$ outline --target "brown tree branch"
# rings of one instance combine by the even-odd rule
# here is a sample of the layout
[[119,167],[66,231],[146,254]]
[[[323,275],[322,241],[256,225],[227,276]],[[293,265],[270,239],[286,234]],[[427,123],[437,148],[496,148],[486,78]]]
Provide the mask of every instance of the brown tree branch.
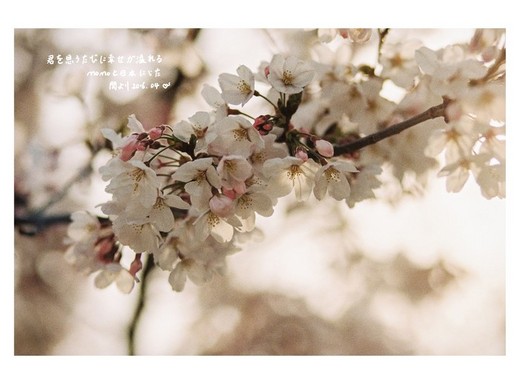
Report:
[[372,145],[388,137],[398,134],[407,129],[415,126],[423,122],[434,119],[438,117],[444,117],[446,121],[445,112],[446,107],[450,101],[446,98],[443,103],[432,107],[425,111],[409,119],[390,126],[382,130],[364,137],[360,139],[343,145],[335,146],[334,151],[334,156],[349,154],[359,150],[367,146]]
[[148,285],[147,285],[151,275],[151,272],[155,266],[154,261],[153,255],[149,254],[142,272],[141,281],[138,287],[139,290],[137,303],[130,323],[127,330],[128,339],[128,353],[131,357],[136,354],[136,331],[140,321],[142,315],[144,310],[147,290]]

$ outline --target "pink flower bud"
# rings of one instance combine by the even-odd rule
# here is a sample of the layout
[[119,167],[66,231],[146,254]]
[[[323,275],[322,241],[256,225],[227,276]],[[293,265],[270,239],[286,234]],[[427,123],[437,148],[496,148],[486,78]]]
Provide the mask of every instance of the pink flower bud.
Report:
[[339,35],[343,38],[345,39],[348,38],[348,29],[344,28],[339,28],[338,31]]
[[150,140],[157,140],[162,135],[164,128],[162,127],[154,127],[148,132]]
[[209,204],[210,210],[216,215],[220,217],[225,217],[229,216],[233,213],[234,207],[233,200],[225,195],[215,195],[210,199]]
[[99,242],[97,252],[98,250],[98,254],[103,255],[107,253],[111,250],[112,246],[112,241],[108,239],[104,239]]
[[270,73],[269,65],[268,67],[267,65],[264,69],[264,73],[266,77],[267,78]]
[[253,124],[253,127],[258,130],[258,132],[262,135],[267,135],[273,128],[273,124],[268,120],[272,118],[271,117],[270,115],[259,115],[255,120]]
[[143,132],[138,135],[137,136],[137,140],[140,141],[148,137],[148,134],[145,132]]
[[141,261],[141,257],[140,254],[136,254],[136,256],[134,260],[131,264],[130,266],[129,273],[134,277],[136,276],[137,272],[139,272],[142,268],[143,265]]
[[269,115],[261,115],[257,117],[254,122],[253,125],[255,128],[259,128],[259,127],[267,122],[270,117]]
[[228,197],[233,200],[235,200],[237,198],[237,194],[235,190],[223,187],[222,190],[224,195]]
[[148,143],[149,145],[148,141],[142,141],[137,144],[136,150],[141,151],[142,151],[146,150]]
[[134,137],[131,137],[127,144],[125,144],[122,148],[122,150],[119,157],[123,161],[127,161],[131,159],[138,148],[139,143],[137,140],[136,136],[132,136]]
[[334,149],[331,143],[325,140],[321,139],[315,142],[315,146],[319,154],[325,157],[329,158],[333,156],[334,154]]
[[306,161],[308,160],[308,156],[307,152],[303,149],[301,148],[299,148],[296,150],[295,157],[301,160]]
[[101,262],[106,263],[107,263],[111,262],[113,258],[113,254],[114,242],[112,238],[106,238],[99,241],[99,242],[96,246],[96,259]]
[[236,193],[236,194],[241,195],[245,194],[247,190],[247,187],[244,181],[240,182],[235,183],[233,188]]

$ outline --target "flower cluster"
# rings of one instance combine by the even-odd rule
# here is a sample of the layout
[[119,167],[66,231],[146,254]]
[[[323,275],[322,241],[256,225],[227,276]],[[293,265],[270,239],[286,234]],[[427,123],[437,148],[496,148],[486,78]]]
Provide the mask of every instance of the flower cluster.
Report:
[[[275,55],[269,63],[262,64],[256,73],[244,65],[237,67],[236,74],[224,73],[217,78],[220,90],[205,84],[202,95],[212,109],[199,112],[173,125],[162,125],[146,130],[134,115],[129,116],[125,135],[103,128],[102,133],[112,144],[115,156],[99,170],[113,199],[100,206],[107,218],[98,218],[86,212],[74,213],[68,234],[71,244],[67,253],[68,259],[89,273],[97,272],[96,285],[103,288],[114,281],[123,292],[129,292],[136,281],[143,253],[148,254],[161,269],[169,272],[169,281],[174,291],[182,291],[188,279],[196,284],[204,283],[225,270],[227,256],[237,251],[237,243],[254,230],[257,215],[271,216],[279,199],[292,194],[296,200],[323,199],[327,195],[352,207],[359,202],[376,196],[374,192],[382,183],[379,176],[387,167],[400,182],[409,171],[420,177],[437,164],[431,157],[444,152],[447,165],[438,174],[447,177],[447,191],[458,191],[472,171],[485,197],[504,196],[505,130],[502,50],[490,50],[500,45],[501,33],[494,36],[482,36],[466,46],[452,46],[436,52],[415,43],[382,44],[379,67],[350,65],[330,54],[306,61],[293,56]],[[363,150],[345,150],[349,144],[377,135],[387,126],[401,122],[440,102],[444,106],[443,119],[429,120],[425,129],[410,130]],[[261,115],[253,116],[230,106],[244,106],[253,98],[263,99],[267,108]],[[382,96],[382,88],[387,81],[407,91],[407,95],[397,103]],[[370,38],[370,30],[336,30],[360,44]],[[130,249],[135,255],[128,268],[122,266],[123,249]],[[259,92],[262,86],[268,88],[268,97]]]
[[[254,230],[256,215],[270,216],[279,198],[292,193],[301,201],[313,193],[320,200],[328,193],[337,200],[346,200],[350,194],[349,180],[358,169],[348,160],[328,160],[333,154],[332,145],[323,139],[307,134],[303,136],[290,126],[290,115],[296,111],[304,89],[313,79],[315,72],[311,64],[290,56],[276,55],[262,73],[264,80],[281,96],[274,112],[251,120],[238,114],[228,105],[246,104],[253,96],[264,97],[255,90],[255,76],[247,66],[238,66],[237,75],[223,73],[218,80],[222,91],[206,86],[203,95],[214,110],[210,112],[198,112],[189,118],[172,126],[159,126],[146,131],[134,115],[128,117],[129,135],[122,136],[111,129],[103,129],[102,134],[111,141],[116,155],[100,169],[103,180],[108,182],[106,189],[112,196],[112,200],[101,205],[102,212],[109,218],[102,223],[89,213],[79,212],[72,216],[69,237],[73,242],[67,254],[73,262],[89,272],[99,271],[95,284],[102,288],[114,280],[125,293],[133,286],[142,252],[150,253],[159,267],[170,272],[169,280],[174,291],[182,291],[187,278],[197,284],[205,282],[225,268],[225,257],[236,250],[234,243],[235,237]],[[128,270],[120,265],[123,246],[137,254]],[[290,138],[290,145],[282,142],[272,131],[276,126]]]
[[359,28],[331,28],[327,29],[323,28],[317,29],[317,34],[320,41],[326,43],[331,42],[336,36],[340,36],[345,39],[347,39],[354,43],[363,43],[367,42],[370,38],[372,34],[371,29]]
[[471,44],[450,46],[436,52],[424,47],[416,51],[416,58],[431,92],[450,101],[446,111],[447,125],[431,135],[426,151],[427,155],[436,156],[444,151],[446,165],[439,171],[439,176],[446,176],[447,191],[459,192],[468,179],[471,172],[479,185],[482,193],[486,198],[505,197],[505,48],[501,48],[503,35],[500,31],[494,31],[487,42],[482,35],[477,32]]

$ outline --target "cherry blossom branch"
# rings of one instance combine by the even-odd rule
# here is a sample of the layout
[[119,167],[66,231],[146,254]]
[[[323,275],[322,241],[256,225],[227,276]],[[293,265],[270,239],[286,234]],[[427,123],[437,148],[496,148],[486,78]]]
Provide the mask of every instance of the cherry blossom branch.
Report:
[[24,215],[15,214],[14,220],[14,224],[19,230],[21,234],[28,235],[35,235],[44,228],[56,224],[66,224],[71,222],[70,214],[52,215],[48,216],[44,214],[49,208],[64,198],[68,194],[70,189],[78,182],[88,177],[92,172],[92,157],[87,164],[80,169],[78,173],[63,186],[60,191],[54,194],[40,207]]
[[128,351],[131,356],[135,355],[136,339],[135,339],[137,327],[139,323],[144,310],[146,293],[147,291],[147,283],[154,266],[154,262],[153,255],[149,254],[147,260],[143,269],[141,279],[139,286],[139,294],[137,304],[127,331],[128,339]]
[[62,224],[68,224],[72,221],[69,213],[66,214],[46,216],[39,214],[34,214],[30,215],[22,216],[15,215],[14,220],[14,224],[21,234],[29,236],[34,236],[43,229],[53,225]]
[[450,101],[446,98],[443,103],[432,107],[425,111],[409,119],[390,126],[385,129],[364,137],[360,139],[343,145],[335,146],[334,151],[334,156],[349,154],[359,150],[367,146],[372,145],[382,140],[392,136],[398,134],[407,129],[415,126],[423,122],[434,119],[438,117],[444,117],[446,121],[445,112],[446,107]]
[[71,188],[77,183],[82,180],[86,178],[91,174],[93,170],[92,165],[92,157],[85,166],[83,166],[75,176],[71,179],[62,187],[61,191],[55,194],[42,206],[35,211],[33,215],[39,215],[45,212],[49,208],[53,205],[58,202],[66,196]]

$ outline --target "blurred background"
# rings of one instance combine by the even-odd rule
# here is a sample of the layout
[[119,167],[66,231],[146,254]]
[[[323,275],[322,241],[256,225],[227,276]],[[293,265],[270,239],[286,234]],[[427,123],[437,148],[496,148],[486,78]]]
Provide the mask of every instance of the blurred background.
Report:
[[[135,329],[134,354],[146,355],[505,355],[505,200],[485,200],[471,179],[459,194],[447,194],[443,181],[432,172],[427,184],[397,185],[378,191],[378,199],[363,202],[350,209],[343,203],[330,200],[297,204],[289,198],[281,199],[272,218],[257,218],[260,232],[254,241],[242,245],[242,251],[229,257],[227,274],[200,288],[188,283],[183,293],[172,292],[165,271],[153,270],[148,280],[143,310]],[[134,113],[147,129],[162,123],[173,124],[209,107],[199,95],[204,83],[217,87],[220,72],[234,73],[241,63],[255,71],[262,61],[269,61],[274,53],[285,52],[308,58],[312,31],[242,29],[160,30],[94,29],[86,30],[16,29],[15,34],[15,355],[128,355],[129,331],[139,298],[138,288],[126,296],[112,286],[104,290],[95,289],[92,279],[75,272],[63,259],[67,217],[74,210],[86,209],[99,213],[94,206],[109,199],[97,169],[111,157],[98,130],[125,124],[128,115]],[[394,36],[415,37],[432,49],[469,40],[473,30],[420,30],[393,30]],[[375,59],[376,38],[361,46],[348,46],[354,63]],[[135,83],[128,73],[120,79],[103,75],[103,71],[122,70],[135,69]],[[154,88],[141,89],[142,81]]]

